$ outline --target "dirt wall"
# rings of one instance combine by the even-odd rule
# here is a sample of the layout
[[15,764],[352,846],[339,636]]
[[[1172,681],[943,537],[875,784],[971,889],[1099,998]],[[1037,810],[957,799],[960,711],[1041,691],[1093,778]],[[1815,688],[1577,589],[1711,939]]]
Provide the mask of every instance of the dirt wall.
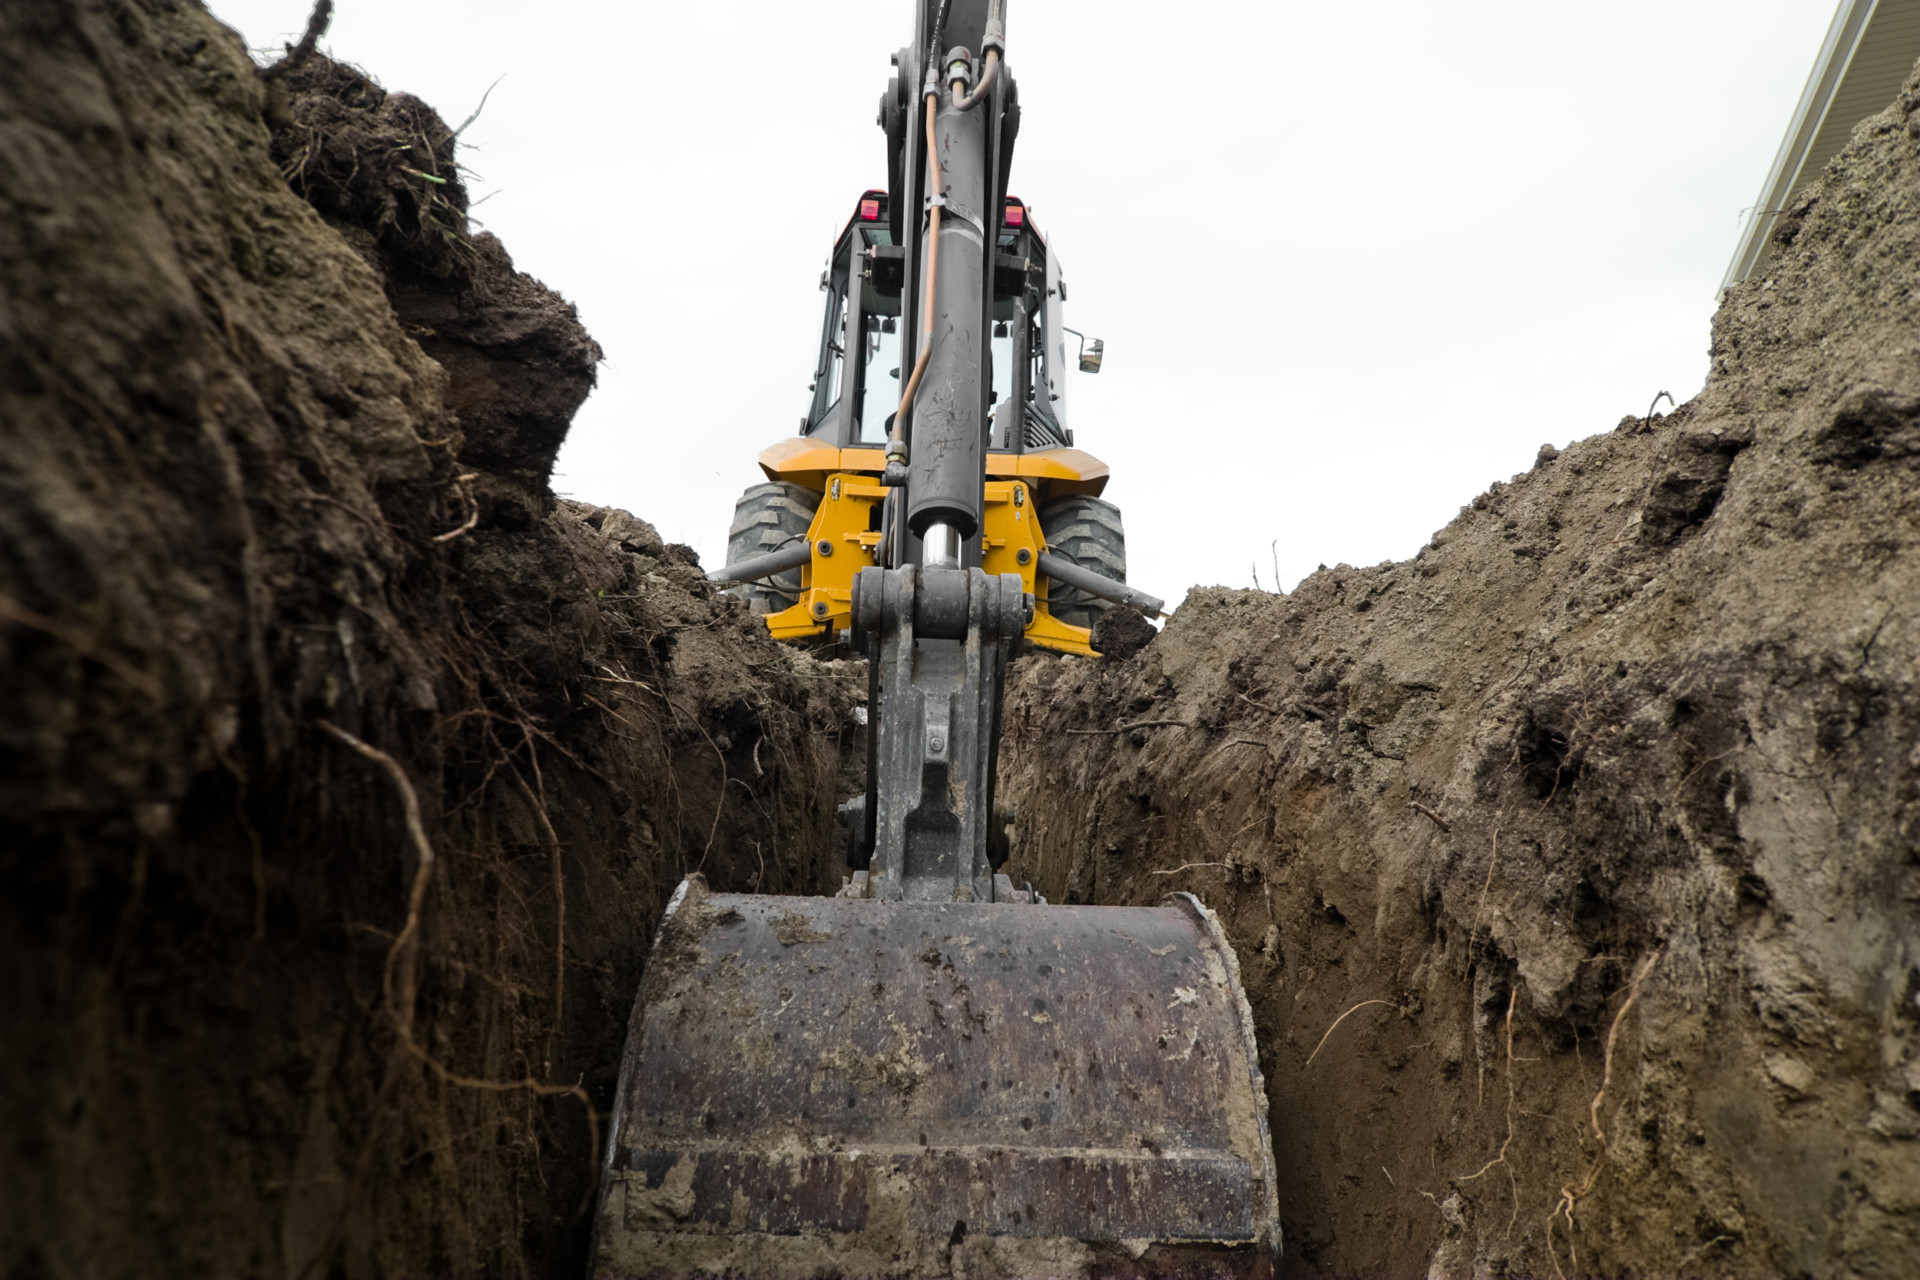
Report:
[[0,1272],[11,1276],[569,1274],[579,1266],[593,1157],[591,1112],[607,1110],[630,1000],[660,900],[687,868],[734,888],[817,890],[850,696],[836,670],[772,645],[738,605],[706,587],[693,555],[629,515],[556,501],[545,481],[572,413],[591,388],[599,353],[568,305],[468,225],[451,130],[423,104],[319,58],[265,82],[231,31],[179,0],[17,0],[0,7],[0,1025]]
[[1318,571],[1289,595],[1196,589],[1153,643],[1123,662],[1024,660],[1008,710],[1004,785],[1023,816],[1013,866],[1055,900],[1150,903],[1172,888],[1197,892],[1229,922],[1259,1024],[1294,1275],[1902,1276],[1920,1272],[1920,527],[1920,84],[1911,80],[1784,218],[1774,263],[1728,296],[1715,322],[1710,385],[1691,404],[1577,443],[1479,496],[1412,561]]

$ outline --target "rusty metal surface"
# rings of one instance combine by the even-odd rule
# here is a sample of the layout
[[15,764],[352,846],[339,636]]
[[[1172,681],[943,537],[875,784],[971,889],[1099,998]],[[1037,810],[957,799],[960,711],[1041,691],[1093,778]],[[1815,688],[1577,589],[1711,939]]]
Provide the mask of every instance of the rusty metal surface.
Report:
[[948,1274],[964,1262],[970,1274],[1272,1275],[1280,1244],[1264,1092],[1232,955],[1202,907],[1190,899],[1157,908],[1054,907],[711,895],[693,881],[663,928],[628,1038],[595,1246],[595,1274]]

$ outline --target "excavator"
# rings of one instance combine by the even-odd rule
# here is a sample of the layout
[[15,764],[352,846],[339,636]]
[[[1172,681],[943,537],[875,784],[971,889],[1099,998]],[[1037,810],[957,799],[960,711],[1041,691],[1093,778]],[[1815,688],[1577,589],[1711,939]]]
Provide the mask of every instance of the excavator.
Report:
[[[1013,815],[995,797],[995,760],[1009,659],[1028,646],[1087,652],[1087,629],[1062,616],[1096,598],[1159,612],[1160,602],[1059,551],[1097,497],[1105,468],[1073,452],[1051,390],[1064,287],[1022,205],[1007,195],[1019,99],[1006,59],[1005,0],[915,0],[912,38],[880,103],[887,141],[888,191],[864,195],[827,276],[829,322],[814,407],[799,438],[762,456],[806,541],[734,559],[715,580],[785,586],[781,608],[764,610],[775,635],[836,631],[868,659],[866,792],[841,807],[851,874],[836,896],[720,894],[690,876],[673,894],[628,1024],[589,1256],[600,1277],[1273,1277],[1282,1256],[1275,1165],[1250,1009],[1220,921],[1192,895],[1174,894],[1157,907],[1052,905],[1003,871]],[[1068,501],[1082,518],[1046,524],[1047,505]]]
[[[750,603],[776,639],[801,642],[850,638],[852,585],[861,567],[888,563],[887,452],[900,373],[904,246],[897,244],[889,194],[865,190],[841,232],[820,282],[827,301],[809,408],[796,435],[762,452],[758,461],[767,478],[741,495],[729,533],[726,567],[709,577]],[[1023,200],[1008,195],[994,220],[993,317],[987,353],[986,469],[978,553],[966,547],[967,564],[993,574],[1018,572],[1036,607],[1022,638],[1032,647],[1092,657],[1090,628],[1115,600],[1158,614],[1163,602],[1126,586],[1125,534],[1119,509],[1101,497],[1109,476],[1105,463],[1073,445],[1063,381],[1066,327],[1060,318],[1066,291],[1057,260]],[[1099,372],[1104,343],[1082,339],[1078,368]]]

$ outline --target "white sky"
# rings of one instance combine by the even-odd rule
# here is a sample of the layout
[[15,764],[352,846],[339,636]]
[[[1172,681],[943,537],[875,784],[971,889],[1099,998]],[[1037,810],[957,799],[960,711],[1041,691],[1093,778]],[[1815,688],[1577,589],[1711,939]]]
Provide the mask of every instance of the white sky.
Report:
[[[1067,323],[1107,342],[1103,372],[1067,375],[1076,442],[1109,463],[1128,530],[1131,581],[1176,603],[1190,584],[1291,585],[1318,564],[1406,558],[1486,485],[1529,467],[1538,448],[1609,430],[1665,389],[1683,402],[1702,385],[1715,291],[1833,14],[1833,0],[1620,0],[1584,7],[1525,0],[1378,0],[1371,4],[1010,0],[1007,63],[1019,81],[1024,118],[1011,181],[1058,253],[1070,288]],[[800,421],[819,332],[823,260],[861,190],[887,181],[875,106],[912,21],[902,1],[665,3],[342,0],[324,48],[460,122],[501,79],[466,139],[478,216],[526,270],[570,298],[607,353],[599,388],[577,417],[554,479],[561,493],[634,511],[717,566],[737,493],[762,478],[753,459]],[[296,38],[310,0],[209,0],[256,47]]]

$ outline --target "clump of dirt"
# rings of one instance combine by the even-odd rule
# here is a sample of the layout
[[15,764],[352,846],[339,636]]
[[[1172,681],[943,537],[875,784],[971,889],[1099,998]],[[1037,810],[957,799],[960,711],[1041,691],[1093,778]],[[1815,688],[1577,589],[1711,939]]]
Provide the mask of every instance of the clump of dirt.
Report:
[[1715,321],[1710,385],[1689,405],[1540,456],[1535,468],[1481,494],[1411,562],[1320,571],[1287,596],[1216,588],[1194,591],[1159,637],[1130,663],[1025,660],[1009,700],[1002,784],[1023,816],[1011,869],[1057,901],[1152,902],[1170,887],[1195,891],[1221,914],[1237,947],[1261,1038],[1291,1266],[1339,1275],[1905,1275],[1920,1270],[1920,478],[1920,79],[1862,127],[1798,214],[1768,273],[1731,291]]
[[834,789],[858,682],[771,642],[745,608],[706,585],[693,555],[628,514],[556,500],[545,477],[600,354],[567,305],[467,226],[450,130],[426,107],[320,58],[289,69],[270,95],[235,34],[179,0],[20,0],[0,7],[0,1014],[10,1041],[0,1064],[0,1270],[11,1275],[553,1275],[579,1267],[598,1115],[608,1108],[628,1012],[660,905],[682,873],[699,866],[719,889],[833,889]]
[[1157,633],[1145,616],[1132,606],[1116,605],[1107,610],[1094,625],[1090,639],[1091,646],[1106,660],[1123,662],[1129,660],[1152,642]]
[[786,947],[830,941],[834,936],[830,932],[813,928],[805,914],[795,911],[790,911],[774,919],[772,927],[776,938]]
[[449,374],[448,408],[459,416],[462,461],[481,471],[474,495],[491,523],[523,529],[553,508],[547,480],[571,419],[592,388],[602,351],[579,324],[574,307],[538,281],[516,271],[502,244],[490,233],[469,234],[467,192],[456,152],[457,136],[430,107],[408,94],[388,92],[357,69],[315,55],[277,79],[272,155],[287,180],[378,273],[400,326]]

